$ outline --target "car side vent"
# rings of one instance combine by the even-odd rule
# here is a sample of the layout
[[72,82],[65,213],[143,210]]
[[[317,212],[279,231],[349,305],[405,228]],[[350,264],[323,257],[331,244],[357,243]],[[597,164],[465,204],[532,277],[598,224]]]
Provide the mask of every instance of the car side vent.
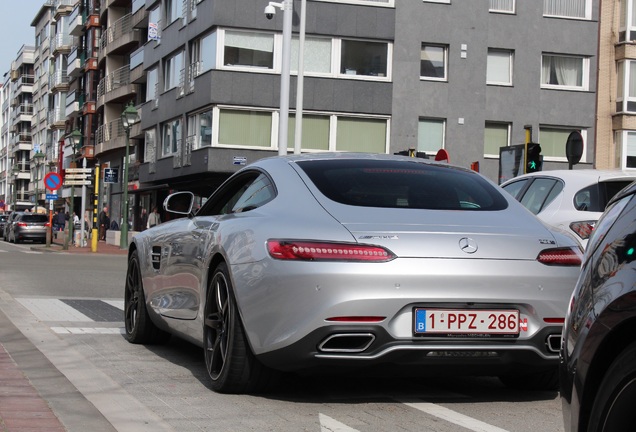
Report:
[[161,246],[153,246],[152,248],[151,259],[153,268],[157,270],[160,268],[161,256]]

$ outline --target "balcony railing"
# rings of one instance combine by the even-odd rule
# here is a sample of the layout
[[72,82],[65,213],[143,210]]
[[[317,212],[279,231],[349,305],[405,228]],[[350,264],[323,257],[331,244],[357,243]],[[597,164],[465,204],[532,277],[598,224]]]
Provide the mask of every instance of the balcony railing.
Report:
[[19,78],[17,82],[17,86],[19,87],[25,85],[33,85],[35,80],[35,76],[33,75],[28,75],[24,74],[19,77]]
[[49,85],[50,88],[53,88],[59,86],[68,84],[68,76],[66,71],[57,71],[52,75],[50,76]]
[[19,105],[17,109],[17,113],[20,115],[33,115],[33,104],[31,103],[23,103]]
[[102,36],[100,40],[100,50],[104,50],[108,45],[108,44],[113,42],[119,38],[123,35],[130,33],[133,29],[132,22],[132,15],[133,14],[129,13],[118,20],[106,29]]
[[65,109],[58,108],[56,109],[49,110],[48,115],[48,123],[50,124],[64,122],[65,120]]
[[194,62],[189,66],[188,77],[189,86],[188,89],[188,93],[190,93],[194,91],[194,79],[201,74],[202,62]]
[[113,139],[125,136],[125,131],[121,119],[117,119],[117,120],[110,122],[99,127],[96,132],[96,143],[104,143]]
[[130,84],[130,70],[128,65],[123,67],[116,70],[101,80],[98,85],[97,92],[97,97],[99,98],[112,91],[116,89]]
[[51,40],[51,51],[54,52],[63,49],[70,50],[73,45],[75,45],[75,37],[71,35],[63,34],[59,34],[54,36]]

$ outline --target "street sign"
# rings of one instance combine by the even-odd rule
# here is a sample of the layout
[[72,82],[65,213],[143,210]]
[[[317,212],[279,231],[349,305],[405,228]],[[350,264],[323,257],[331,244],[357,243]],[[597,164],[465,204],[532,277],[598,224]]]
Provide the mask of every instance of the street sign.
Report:
[[105,168],[104,171],[104,183],[118,183],[118,168]]
[[67,174],[69,173],[65,174],[65,180],[80,179],[88,179],[90,176],[87,174]]
[[46,200],[57,200],[58,196],[57,194],[46,194]]
[[68,173],[76,174],[79,173],[91,174],[92,172],[92,168],[67,168],[65,171]]
[[78,185],[82,186],[87,185],[85,186],[91,185],[91,180],[65,180],[64,185],[67,186],[78,186]]
[[46,174],[44,178],[44,183],[46,188],[53,191],[56,190],[60,188],[62,184],[62,180],[61,176],[57,173],[55,172],[51,172],[47,174]]

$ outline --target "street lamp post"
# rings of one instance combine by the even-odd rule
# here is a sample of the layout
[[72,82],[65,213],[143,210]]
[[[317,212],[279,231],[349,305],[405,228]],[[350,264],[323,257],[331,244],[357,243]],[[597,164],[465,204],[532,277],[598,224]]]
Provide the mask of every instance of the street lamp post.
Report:
[[14,178],[14,186],[13,184],[14,193],[13,208],[12,206],[13,211],[17,211],[17,205],[16,207],[17,201],[17,181],[20,171],[20,169],[17,163],[13,165],[12,170],[12,174]]
[[125,150],[125,156],[123,170],[122,189],[123,187],[122,209],[123,215],[120,234],[120,249],[128,249],[128,176],[129,150],[130,130],[133,124],[139,122],[140,118],[138,113],[131,101],[122,113],[121,116],[123,126],[126,135]]
[[[53,205],[53,200],[49,200],[49,223],[46,234],[46,247],[50,247],[52,242],[53,232],[52,233],[53,225],[52,217]],[[49,166],[49,173],[53,172],[54,167],[56,166],[55,162],[51,161],[50,160],[48,164]]]
[[[68,234],[65,239],[63,250],[68,250],[69,246],[69,239],[72,243],[74,234],[74,222],[73,218],[74,208],[74,184],[71,184],[71,196],[69,208]],[[76,128],[69,136],[72,149],[72,161],[75,162],[75,156],[76,150],[80,148],[81,145],[82,135]]]
[[38,189],[39,175],[38,175],[40,167],[43,163],[45,156],[42,152],[39,151],[34,154],[33,159],[35,163],[35,172],[34,176],[35,188],[35,213],[38,214],[38,197],[39,191]]

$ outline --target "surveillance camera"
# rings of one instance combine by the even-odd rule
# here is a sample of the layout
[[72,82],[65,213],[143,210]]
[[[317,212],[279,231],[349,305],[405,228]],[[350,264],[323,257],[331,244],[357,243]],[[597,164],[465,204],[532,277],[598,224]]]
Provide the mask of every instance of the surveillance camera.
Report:
[[276,10],[274,6],[270,5],[269,5],[265,8],[264,12],[267,19],[269,20],[273,19],[274,15],[276,14]]

